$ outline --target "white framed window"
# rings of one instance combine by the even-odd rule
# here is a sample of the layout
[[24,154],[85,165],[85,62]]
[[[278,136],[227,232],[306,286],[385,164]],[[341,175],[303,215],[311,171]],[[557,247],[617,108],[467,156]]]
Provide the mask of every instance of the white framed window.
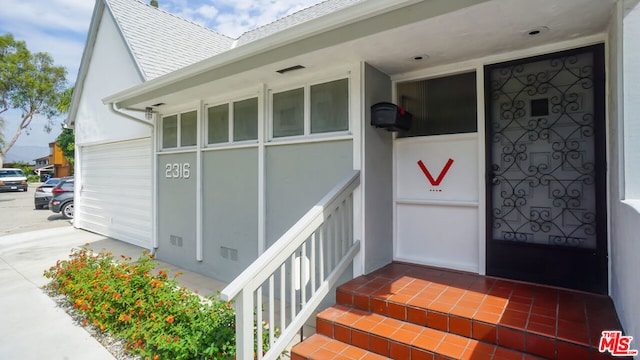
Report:
[[349,82],[348,77],[336,80],[319,83],[308,84],[301,87],[279,91],[272,91],[269,99],[271,107],[270,135],[271,139],[320,134],[343,132],[349,132]]
[[245,99],[207,107],[206,112],[205,132],[206,136],[205,141],[207,145],[215,145],[242,142],[256,142],[258,139],[258,97]]
[[197,120],[198,118],[196,110],[189,111],[165,116],[162,117],[161,134],[161,149],[173,149],[185,147],[193,147],[197,145]]

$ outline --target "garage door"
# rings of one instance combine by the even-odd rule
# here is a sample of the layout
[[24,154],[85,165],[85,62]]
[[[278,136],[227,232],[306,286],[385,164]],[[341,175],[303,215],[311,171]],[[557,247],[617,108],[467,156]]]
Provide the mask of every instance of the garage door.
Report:
[[152,153],[151,140],[148,138],[139,140],[81,147],[80,180],[80,193],[76,203],[76,226],[91,231],[149,249],[152,243]]

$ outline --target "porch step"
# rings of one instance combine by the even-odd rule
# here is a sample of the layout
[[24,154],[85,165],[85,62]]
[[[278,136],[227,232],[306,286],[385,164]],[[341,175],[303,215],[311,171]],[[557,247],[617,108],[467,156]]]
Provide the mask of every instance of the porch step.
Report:
[[367,349],[375,353],[395,359],[432,359],[433,357],[447,359],[541,359],[531,355],[526,355],[521,352],[482,342],[472,339],[423,326],[413,324],[381,315],[339,305],[336,305],[318,314],[316,328],[317,333],[363,349]]
[[317,333],[341,342],[396,359],[444,358],[449,359],[469,358],[488,359],[496,358],[515,359],[543,358],[550,359],[609,359],[614,358],[597,351],[602,330],[621,330],[611,299],[603,296],[458,272],[400,263],[393,263],[371,274],[357,278],[339,287],[336,293],[337,305],[322,312],[317,316]]
[[324,360],[328,359],[339,360],[350,360],[354,359],[371,360],[384,360],[389,358],[379,355],[355,346],[350,345],[335,339],[318,334],[314,334],[301,343],[297,344],[291,354],[291,360]]

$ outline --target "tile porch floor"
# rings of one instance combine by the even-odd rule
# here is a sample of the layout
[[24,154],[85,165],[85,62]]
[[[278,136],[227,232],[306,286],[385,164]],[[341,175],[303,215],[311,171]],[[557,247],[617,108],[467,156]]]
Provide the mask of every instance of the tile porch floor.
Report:
[[337,305],[320,312],[316,319],[316,334],[294,348],[291,359],[377,359],[381,358],[412,359],[606,359],[613,358],[597,351],[602,330],[621,330],[612,301],[605,296],[472,274],[401,263],[392,263],[384,268],[341,285],[336,292]]

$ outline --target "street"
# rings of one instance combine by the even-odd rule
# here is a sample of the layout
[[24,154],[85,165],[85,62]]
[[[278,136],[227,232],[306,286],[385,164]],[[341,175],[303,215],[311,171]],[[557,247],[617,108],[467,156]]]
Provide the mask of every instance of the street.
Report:
[[47,208],[36,210],[34,207],[34,192],[41,183],[30,183],[29,188],[27,192],[0,192],[0,236],[37,230],[61,227],[70,226],[70,221],[64,218],[59,214],[54,213]]

